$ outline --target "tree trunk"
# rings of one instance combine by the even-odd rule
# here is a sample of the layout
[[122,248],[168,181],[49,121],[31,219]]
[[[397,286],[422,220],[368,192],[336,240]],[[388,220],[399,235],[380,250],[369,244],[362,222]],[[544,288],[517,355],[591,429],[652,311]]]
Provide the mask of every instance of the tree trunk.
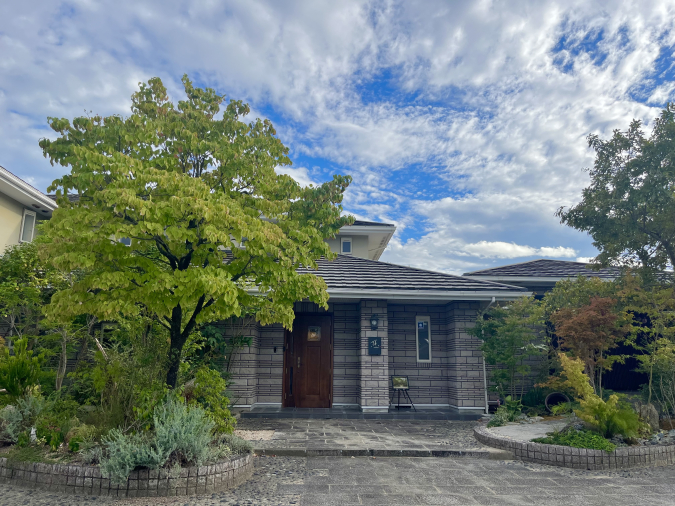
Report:
[[167,372],[166,383],[170,388],[175,389],[177,385],[179,368],[182,349],[185,343],[185,339],[181,331],[182,317],[182,310],[180,305],[173,308],[172,313],[170,332],[170,349],[168,355]]
[[65,329],[61,329],[61,333],[62,337],[61,342],[61,353],[60,358],[59,365],[56,378],[56,391],[60,390],[62,386],[63,380],[65,376],[67,365],[67,332]]

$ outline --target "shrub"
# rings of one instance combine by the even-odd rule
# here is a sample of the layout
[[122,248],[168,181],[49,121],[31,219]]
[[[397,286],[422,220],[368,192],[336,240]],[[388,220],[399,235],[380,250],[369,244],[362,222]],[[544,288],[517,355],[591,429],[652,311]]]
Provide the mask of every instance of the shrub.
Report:
[[37,419],[45,411],[45,401],[41,398],[30,395],[16,400],[15,404],[7,406],[0,411],[0,441],[11,443],[17,443],[21,433],[29,431],[31,427],[35,425]]
[[196,401],[206,412],[209,418],[214,422],[216,432],[223,433],[232,433],[234,428],[235,420],[230,413],[228,408],[229,400],[225,395],[227,384],[218,372],[207,367],[202,367],[197,372],[195,378],[193,396]]
[[607,401],[595,394],[588,377],[584,372],[584,363],[578,359],[572,359],[563,354],[559,355],[566,379],[566,383],[575,391],[578,398],[580,407],[574,412],[578,417],[596,428],[602,436],[610,438],[616,434],[621,434],[626,437],[636,437],[641,426],[638,414],[625,403],[620,403],[617,394],[610,395]]
[[222,434],[218,437],[217,442],[218,444],[225,445],[231,450],[232,454],[237,455],[242,455],[251,453],[253,450],[253,445],[248,441],[237,436],[233,434]]
[[551,391],[550,389],[539,387],[533,387],[522,397],[521,401],[524,406],[531,407],[538,407],[545,404],[546,397]]
[[136,467],[145,467],[156,470],[169,462],[201,465],[213,456],[213,448],[210,446],[214,424],[206,415],[204,410],[196,406],[188,406],[171,395],[155,408],[154,419],[154,432],[146,434],[125,434],[117,429],[112,429],[102,441],[105,447],[105,453],[101,461],[101,470],[105,477],[116,483],[123,483]]
[[11,443],[15,443],[18,441],[19,435],[23,430],[23,417],[20,411],[13,405],[10,405],[0,410],[0,442]]
[[495,427],[504,425],[509,422],[512,422],[518,419],[522,412],[522,403],[517,400],[512,400],[510,396],[507,396],[504,404],[498,407],[493,417],[487,425],[489,427]]
[[600,435],[592,431],[569,429],[569,430],[551,433],[545,437],[533,439],[532,441],[538,443],[566,446],[589,449],[596,449],[611,452],[615,450],[616,446],[612,443]]
[[41,373],[41,369],[40,364],[43,359],[42,355],[35,357],[33,355],[33,351],[27,349],[28,338],[14,340],[14,355],[10,355],[9,348],[3,347],[0,351],[0,388],[5,388],[10,398],[15,399],[25,396],[38,385]]
[[208,448],[212,438],[212,431],[215,425],[209,418],[204,410],[197,406],[188,406],[171,396],[155,408],[154,421],[155,429],[155,443],[159,452],[166,456],[166,460],[187,464],[192,462],[200,466],[208,457]]
[[125,434],[117,429],[112,429],[103,440],[106,453],[100,465],[103,476],[110,479],[113,483],[120,484],[125,483],[130,473],[137,467],[146,467],[152,469],[156,469],[162,466],[166,461],[166,457],[158,451],[145,434]]

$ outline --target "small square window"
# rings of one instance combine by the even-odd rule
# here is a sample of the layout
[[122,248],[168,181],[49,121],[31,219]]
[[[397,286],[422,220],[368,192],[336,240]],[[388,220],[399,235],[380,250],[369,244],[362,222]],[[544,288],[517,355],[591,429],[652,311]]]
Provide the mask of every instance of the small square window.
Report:
[[28,210],[24,210],[23,218],[22,222],[20,242],[30,242],[33,240],[36,217],[36,213]]
[[418,362],[431,362],[431,345],[430,322],[430,318],[427,316],[418,316],[416,319],[416,337],[417,359]]
[[352,254],[352,239],[350,238],[342,238],[341,241],[341,253],[344,254],[348,254],[346,255]]

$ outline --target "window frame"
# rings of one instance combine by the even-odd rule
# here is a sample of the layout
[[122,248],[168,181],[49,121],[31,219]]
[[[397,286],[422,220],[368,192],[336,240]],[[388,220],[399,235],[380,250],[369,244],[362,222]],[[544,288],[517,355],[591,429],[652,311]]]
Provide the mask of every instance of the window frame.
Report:
[[[343,237],[341,238],[340,247],[340,253],[344,255],[352,255],[353,253],[353,244],[352,237]],[[344,253],[344,244],[349,242],[350,246],[350,252],[346,253],[345,251]]]
[[[416,353],[417,363],[432,363],[432,340],[431,331],[430,316],[416,316],[415,321],[415,331]],[[419,327],[418,323],[422,321],[426,321],[428,328],[429,354],[429,359],[420,359],[419,340]]]
[[[33,241],[35,236],[35,228],[37,220],[37,213],[34,211],[28,209],[24,209],[23,212],[20,231],[19,243],[25,243],[23,242],[29,243]],[[30,240],[23,240],[24,233],[25,221],[27,215],[33,215],[33,226],[31,232],[31,236]]]

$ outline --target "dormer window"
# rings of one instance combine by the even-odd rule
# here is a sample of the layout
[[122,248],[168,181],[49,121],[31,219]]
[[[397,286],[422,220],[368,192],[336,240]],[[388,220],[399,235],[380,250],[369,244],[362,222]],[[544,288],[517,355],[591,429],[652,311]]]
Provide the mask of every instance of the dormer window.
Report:
[[352,253],[352,238],[347,238],[343,237],[342,239],[341,237],[341,253],[347,255],[351,255]]

